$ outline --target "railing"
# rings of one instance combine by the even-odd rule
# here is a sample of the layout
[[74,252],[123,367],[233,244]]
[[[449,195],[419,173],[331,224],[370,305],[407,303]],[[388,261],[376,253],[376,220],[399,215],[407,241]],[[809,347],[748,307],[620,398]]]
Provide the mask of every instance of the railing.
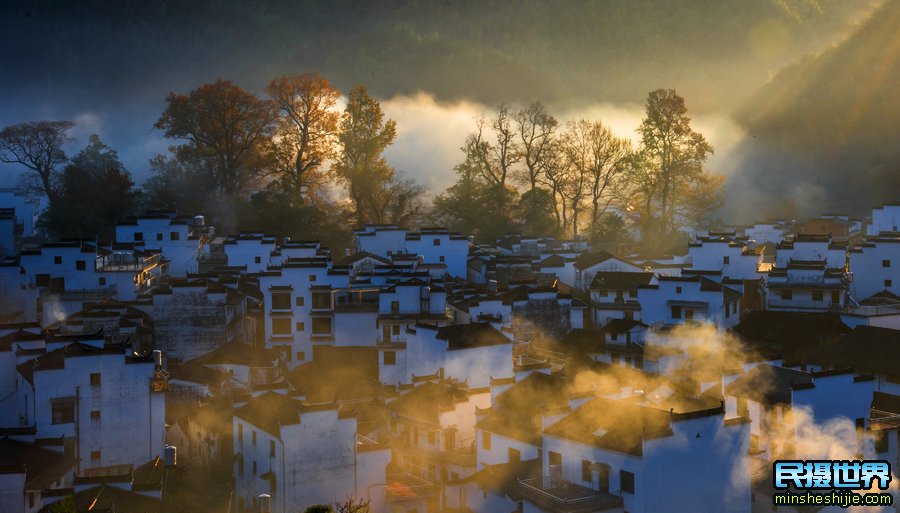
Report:
[[404,472],[402,473],[387,474],[386,479],[386,501],[394,501],[413,500],[432,496],[437,493],[436,486],[431,482],[408,473]]
[[102,261],[96,265],[96,271],[142,271],[160,263],[161,254],[155,254],[145,257],[136,257],[130,255],[122,255],[119,259],[116,254],[109,260]]
[[556,512],[597,511],[619,508],[624,504],[621,497],[608,493],[603,493],[565,481],[554,482],[549,476],[543,476],[518,480],[519,488],[526,499],[543,509]]

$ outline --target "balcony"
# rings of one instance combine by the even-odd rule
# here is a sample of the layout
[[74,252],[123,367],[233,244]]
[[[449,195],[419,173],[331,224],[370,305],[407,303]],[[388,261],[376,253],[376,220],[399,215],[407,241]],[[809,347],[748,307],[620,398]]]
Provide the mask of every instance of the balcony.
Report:
[[431,482],[408,473],[404,472],[402,473],[387,474],[386,479],[386,495],[385,500],[389,502],[405,501],[423,499],[437,495],[438,490],[437,486]]
[[145,257],[141,257],[130,253],[115,253],[97,262],[96,267],[96,271],[109,272],[122,272],[126,271],[133,272],[141,272],[152,268],[160,264],[161,259],[161,255],[157,253]]
[[594,490],[589,488],[564,481],[556,481],[546,476],[518,480],[518,490],[526,500],[545,511],[556,513],[583,513],[603,511],[616,512],[623,512],[623,499],[619,496]]

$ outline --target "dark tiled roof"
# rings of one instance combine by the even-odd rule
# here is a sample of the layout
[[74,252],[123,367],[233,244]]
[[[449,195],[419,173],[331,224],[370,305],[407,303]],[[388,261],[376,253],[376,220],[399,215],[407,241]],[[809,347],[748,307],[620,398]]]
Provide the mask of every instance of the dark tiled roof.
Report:
[[26,475],[25,487],[28,491],[51,485],[67,472],[75,467],[76,463],[74,459],[65,455],[9,439],[5,437],[0,440],[0,468],[9,471],[24,471]]
[[845,334],[839,339],[832,340],[825,344],[809,359],[813,362],[833,368],[847,367],[852,365],[856,371],[871,373],[887,377],[893,381],[900,382],[900,358],[896,357],[900,343],[900,331],[892,329],[859,325],[851,331]]
[[74,498],[75,510],[79,512],[149,513],[159,513],[163,512],[162,502],[158,499],[118,488],[114,486],[101,485],[101,486],[88,489],[75,493]]
[[671,417],[670,412],[650,407],[640,406],[623,402],[601,398],[596,398],[585,404],[569,415],[546,429],[546,434],[605,449],[641,457],[643,448],[643,440],[671,435]]
[[755,401],[767,404],[791,404],[791,392],[794,386],[804,386],[812,383],[812,375],[807,372],[764,364],[755,367],[726,386],[726,393],[733,396],[750,398]]
[[418,386],[391,402],[387,404],[387,409],[399,415],[417,419],[436,424],[438,423],[440,413],[454,409],[456,404],[467,401],[469,396],[464,389],[451,384],[441,384],[428,382]]
[[247,404],[236,409],[234,415],[258,427],[275,436],[280,436],[280,426],[296,424],[300,422],[301,403],[284,395],[272,392],[268,392],[251,400]]
[[542,415],[569,410],[569,386],[563,376],[533,372],[497,397],[486,417],[478,422],[477,427],[484,430],[537,446],[541,446],[542,426]]
[[576,269],[582,270],[616,257],[610,253],[605,251],[599,251],[601,252],[588,253],[580,255],[575,261],[574,265]]
[[439,328],[435,338],[448,341],[448,350],[466,349],[471,348],[505,344],[510,344],[511,342],[508,338],[503,335],[489,323],[472,323],[447,326]]
[[591,289],[634,290],[639,286],[649,284],[653,277],[653,273],[643,272],[598,272],[595,276],[590,286]]
[[851,331],[841,320],[839,315],[832,313],[812,313],[755,311],[743,316],[734,330],[751,349],[761,352],[765,356],[780,356],[788,360],[798,360],[807,361],[817,348],[826,342],[837,339],[841,334]]
[[369,398],[383,395],[383,389],[379,380],[378,348],[373,347],[338,347],[323,346],[315,348],[312,362],[297,367],[288,373],[288,379],[295,388],[301,390],[307,401],[314,403]]

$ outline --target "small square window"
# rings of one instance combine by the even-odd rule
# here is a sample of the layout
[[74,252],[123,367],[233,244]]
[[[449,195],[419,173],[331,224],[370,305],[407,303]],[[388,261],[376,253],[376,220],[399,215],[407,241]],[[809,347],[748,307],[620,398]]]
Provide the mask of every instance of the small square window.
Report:
[[305,326],[304,322],[297,322],[296,325],[296,331],[299,332],[303,332],[305,328]]
[[101,384],[101,374],[99,373],[91,373],[90,376],[90,382],[91,386],[100,386]]
[[100,286],[105,286],[106,284],[106,277],[99,277],[98,282]]
[[94,410],[90,412],[90,416],[91,420],[95,421],[99,421],[101,417],[101,412],[98,410]]
[[86,261],[82,260],[77,260],[76,263],[76,270],[79,271],[84,271],[86,268]]
[[260,256],[256,256],[254,257],[254,261],[256,264],[260,264],[261,262],[261,258]]
[[143,233],[141,232],[135,232],[134,235],[134,240],[137,241],[142,241],[144,240]]
[[62,265],[62,257],[60,256],[54,256],[54,264],[60,265],[61,263]]
[[441,240],[436,238],[434,239],[433,240],[433,245],[436,246],[440,246],[441,244]]
[[297,361],[305,361],[305,352],[303,351],[299,351],[296,353],[296,357]]
[[508,457],[509,463],[519,463],[521,460],[521,454],[520,450],[510,447],[508,450]]
[[295,300],[295,302],[296,306],[300,307],[304,306],[305,301],[303,296],[297,296]]
[[175,241],[176,241],[180,240],[180,233],[178,232],[170,232],[170,240]]
[[385,351],[383,358],[383,365],[396,365],[396,351]]
[[445,262],[445,256],[441,255],[440,257],[439,255],[439,262]]
[[156,236],[156,240],[159,241],[163,241],[163,233],[157,233]]
[[312,274],[314,275],[309,275],[309,281],[311,282],[315,282],[317,279],[317,275],[316,275]]
[[790,289],[786,289],[781,291],[781,299],[784,300],[792,300],[792,290]]
[[891,261],[888,259],[884,259],[886,260],[882,260],[882,267],[885,268],[890,268],[891,266]]
[[724,256],[723,259],[723,264],[730,264],[730,256]]
[[91,451],[90,456],[92,462],[99,462],[101,459],[101,451]]
[[681,294],[682,292],[682,288],[681,286],[677,286],[675,290],[675,291],[677,294]]
[[634,494],[635,488],[635,484],[634,473],[622,470],[620,472],[620,487],[621,491],[627,493]]
[[884,280],[884,287],[888,288],[891,287],[892,287],[892,281],[891,279],[888,279]]

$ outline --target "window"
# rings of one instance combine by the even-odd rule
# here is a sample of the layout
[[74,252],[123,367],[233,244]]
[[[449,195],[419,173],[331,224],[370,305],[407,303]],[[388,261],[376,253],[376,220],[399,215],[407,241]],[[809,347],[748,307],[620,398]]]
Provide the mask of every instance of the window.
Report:
[[135,232],[134,235],[134,240],[137,241],[142,241],[144,240],[143,233],[141,232]]
[[823,299],[823,291],[819,290],[813,290],[812,293],[812,300],[815,301],[822,301]]
[[383,360],[383,364],[386,365],[395,365],[396,363],[396,353],[393,351],[385,351],[384,353]]
[[272,317],[272,331],[273,335],[291,335],[291,318],[286,317],[282,318],[278,317]]
[[100,277],[98,281],[100,287],[101,286],[105,286],[106,284],[106,277]]
[[255,446],[256,446],[257,440],[257,433],[254,429],[254,431],[252,431],[251,440],[252,438],[252,445]]
[[299,361],[304,361],[305,359],[305,353],[304,351],[300,351],[296,353],[296,359]]
[[439,255],[439,262],[445,262],[445,256],[441,255],[440,257]]
[[297,322],[295,326],[297,332],[303,332],[305,328],[305,326],[304,322]]
[[485,450],[491,450],[491,433],[486,431],[482,431],[482,449]]
[[600,289],[597,291],[597,295],[600,297],[607,297],[609,292],[607,289]]
[[49,274],[35,274],[35,285],[39,287],[45,287],[49,286],[50,282],[50,278]]
[[675,305],[671,307],[671,317],[674,319],[681,319],[682,315],[681,310],[681,306]]
[[617,341],[618,335],[618,334],[614,332],[610,334],[610,337],[612,341]]
[[62,257],[60,256],[54,256],[54,264],[58,265],[62,264]]
[[91,373],[90,376],[90,382],[91,386],[98,387],[101,385],[101,373]]
[[620,470],[620,488],[622,492],[634,494],[635,488],[634,474],[630,472],[624,470]]
[[276,449],[276,445],[274,441],[270,441],[269,444],[269,453],[270,457],[275,457]]
[[514,448],[509,447],[508,450],[508,459],[509,463],[519,463],[521,460],[521,454],[519,450]]
[[694,311],[690,309],[686,309],[684,312],[686,321],[692,321],[694,316]]
[[172,241],[176,241],[180,240],[180,233],[178,232],[170,232],[170,240]]
[[399,337],[400,333],[400,325],[398,324],[396,324],[391,326],[391,330],[393,335]]
[[884,287],[889,288],[887,287],[892,287],[892,281],[891,279],[888,279],[884,280]]
[[255,256],[254,259],[254,263],[259,264],[261,263],[261,257],[259,256]]
[[243,425],[239,423],[238,426],[238,442],[241,447],[243,444]]
[[312,309],[331,309],[331,292],[313,292],[312,295]]
[[730,264],[730,256],[724,256],[723,259],[723,264],[727,265]]
[[311,282],[315,282],[317,279],[317,275],[316,275],[312,274],[314,275],[309,275],[309,281]]
[[295,300],[295,305],[299,307],[305,306],[304,305],[305,303],[304,298],[303,296],[297,296]]
[[581,480],[585,482],[592,482],[592,462],[585,460],[581,460]]
[[434,239],[433,240],[433,245],[436,246],[440,246],[441,244],[441,240],[436,238]]
[[288,292],[272,292],[272,310],[290,310],[290,300],[291,294]]
[[90,456],[92,462],[100,462],[101,458],[101,451],[97,450],[99,451],[91,451]]
[[252,473],[253,475],[257,475],[257,463],[258,462],[254,461],[252,463]]
[[52,424],[60,424],[73,423],[75,411],[74,408],[74,399],[64,399],[60,400],[52,401]]
[[157,233],[156,236],[156,240],[159,241],[163,241],[163,234],[161,233]]
[[677,286],[675,290],[676,294],[681,294],[682,292],[682,288],[681,286]]
[[725,318],[729,318],[731,313],[731,303],[725,303],[724,306],[724,310]]
[[792,300],[792,290],[790,289],[785,289],[781,291],[781,299],[784,300]]
[[835,304],[835,305],[839,304],[840,300],[840,292],[838,291],[832,291],[831,296],[831,303]]
[[882,260],[882,266],[883,268],[887,268],[891,267],[891,261],[887,259],[886,260]]
[[82,260],[77,260],[76,263],[76,270],[79,271],[84,271],[86,268],[86,261]]
[[101,416],[101,412],[98,410],[94,410],[90,412],[90,417],[92,421],[100,421]]
[[329,335],[332,333],[331,324],[331,319],[327,317],[312,318],[312,335]]
[[390,310],[391,314],[399,314],[400,309],[400,305],[399,301],[391,301],[390,304]]
[[549,465],[562,465],[562,457],[561,453],[550,451],[548,454],[549,461]]

